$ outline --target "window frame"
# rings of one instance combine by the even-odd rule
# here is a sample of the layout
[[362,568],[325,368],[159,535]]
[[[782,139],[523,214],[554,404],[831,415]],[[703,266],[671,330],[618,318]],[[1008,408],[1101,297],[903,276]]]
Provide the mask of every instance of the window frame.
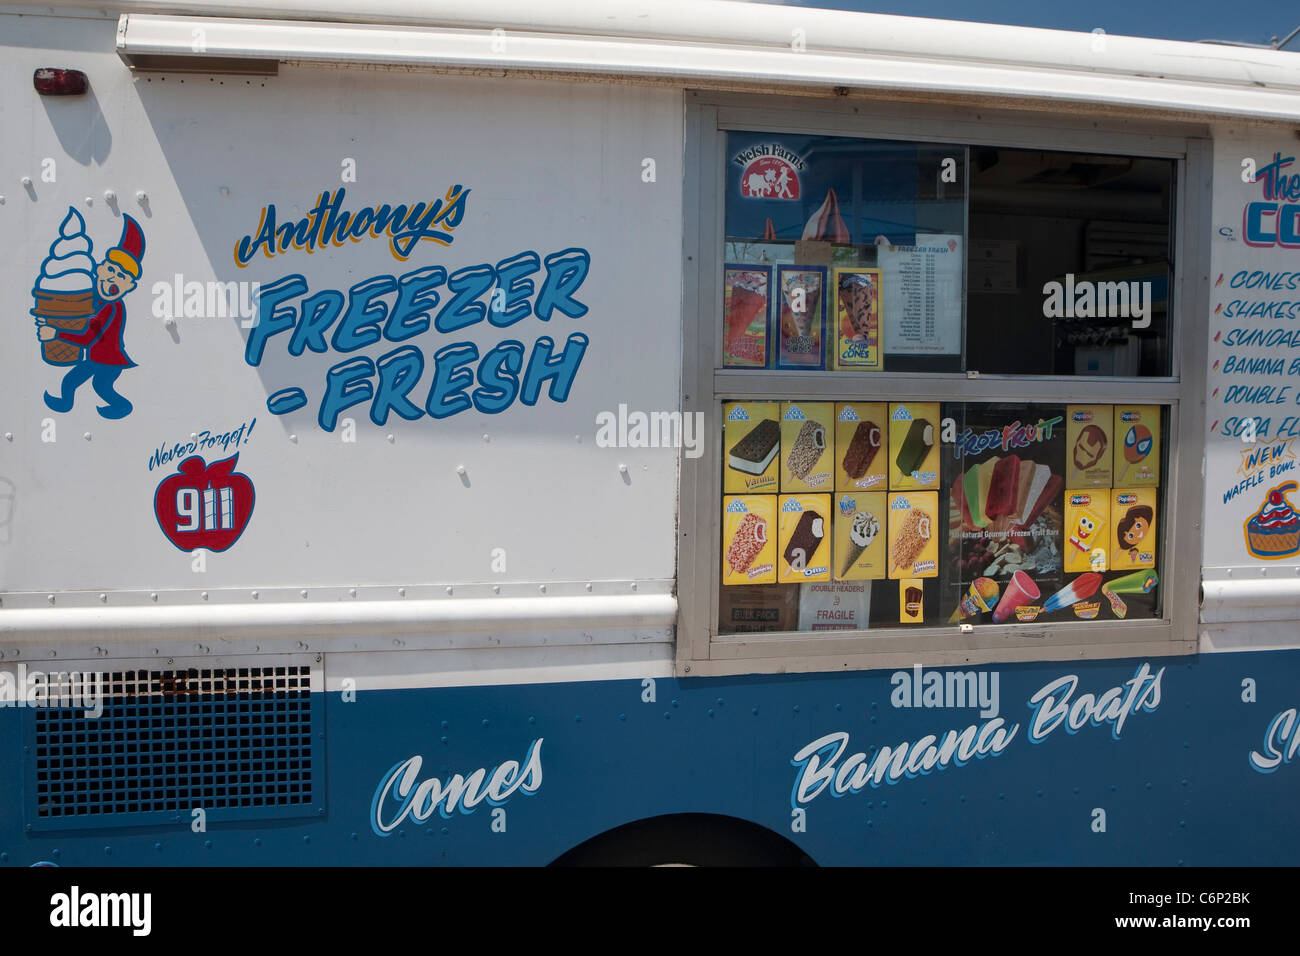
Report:
[[[686,93],[683,264],[683,413],[700,413],[705,438],[699,458],[682,458],[679,508],[677,674],[686,676],[819,671],[1041,660],[1092,659],[1186,654],[1196,652],[1204,495],[1205,403],[1209,325],[1212,143],[1203,125],[1089,116],[1075,107],[1070,115],[946,107],[920,103],[844,101],[690,92]],[[1141,378],[721,369],[726,134],[729,130],[903,140],[908,142],[1104,153],[1174,160],[1177,179],[1170,224],[1174,246],[1171,327],[1171,376]],[[760,400],[1116,403],[1168,405],[1167,464],[1160,491],[1166,498],[1160,575],[1165,617],[1158,619],[1075,623],[978,625],[966,633],[957,625],[926,625],[853,631],[717,634],[721,570],[722,402]]]

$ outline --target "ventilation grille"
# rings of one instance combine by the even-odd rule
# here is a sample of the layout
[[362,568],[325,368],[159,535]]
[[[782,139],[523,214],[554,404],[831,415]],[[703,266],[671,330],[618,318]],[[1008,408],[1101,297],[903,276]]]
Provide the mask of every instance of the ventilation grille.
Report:
[[75,706],[33,708],[28,736],[34,761],[29,760],[29,821],[37,828],[110,825],[189,819],[194,808],[202,808],[209,820],[301,815],[311,810],[319,755],[314,752],[314,708],[310,665],[233,667],[217,669],[129,670],[99,674],[101,714],[94,716],[93,697],[84,694]]

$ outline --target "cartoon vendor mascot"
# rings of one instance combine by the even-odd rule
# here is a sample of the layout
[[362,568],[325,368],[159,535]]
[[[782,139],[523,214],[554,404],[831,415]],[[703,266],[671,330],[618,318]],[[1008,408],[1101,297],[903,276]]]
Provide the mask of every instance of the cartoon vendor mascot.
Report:
[[95,267],[94,296],[95,313],[83,332],[57,330],[38,317],[38,337],[43,343],[55,339],[83,347],[81,359],[69,369],[61,384],[61,393],[57,398],[46,391],[44,398],[48,407],[57,412],[66,412],[73,408],[76,389],[89,379],[104,404],[98,408],[100,415],[108,419],[121,419],[132,411],[132,403],[114,390],[114,383],[123,371],[135,365],[124,350],[123,336],[126,316],[123,298],[137,286],[145,244],[142,229],[132,217],[124,215],[124,227],[118,245],[108,250],[103,260]]

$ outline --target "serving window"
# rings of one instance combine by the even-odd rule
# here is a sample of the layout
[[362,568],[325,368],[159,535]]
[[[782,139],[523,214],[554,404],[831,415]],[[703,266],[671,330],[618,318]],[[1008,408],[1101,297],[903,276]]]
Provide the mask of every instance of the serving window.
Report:
[[722,407],[724,462],[718,633],[846,630],[965,623],[973,625],[1151,619],[1161,617],[1159,580],[1165,409],[1156,405],[1114,404],[765,401],[725,402]]
[[1174,163],[1164,160],[1116,156],[728,131],[726,168],[722,367],[785,370],[975,372],[998,374],[1134,376],[1164,377],[1170,374],[1169,301]]
[[1192,638],[1188,585],[1170,583],[1169,570],[1197,564],[1186,519],[1199,504],[1186,473],[1187,401],[1198,378],[1179,365],[1196,352],[1178,341],[1199,326],[1176,268],[1187,240],[1178,219],[1194,211],[1179,194],[1180,176],[1209,174],[1187,139],[1016,130],[999,139],[996,128],[885,116],[878,126],[857,113],[838,126],[832,116],[724,107],[700,109],[699,266],[688,254],[687,275],[698,283],[699,319],[688,333],[687,378],[717,442],[714,451],[684,475],[683,521],[699,538],[683,551],[681,659],[697,661],[915,653],[915,660],[994,658],[1050,645],[1055,656],[1117,654],[1121,648],[1187,649]]

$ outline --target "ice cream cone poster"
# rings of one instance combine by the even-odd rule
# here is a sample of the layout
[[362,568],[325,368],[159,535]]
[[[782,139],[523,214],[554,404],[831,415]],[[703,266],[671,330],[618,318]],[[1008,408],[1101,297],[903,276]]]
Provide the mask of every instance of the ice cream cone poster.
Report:
[[889,489],[937,489],[939,485],[939,437],[940,403],[922,403],[896,404],[890,403],[889,408]]
[[833,565],[835,579],[840,581],[880,579],[886,577],[886,558],[885,533],[887,522],[885,507],[885,492],[839,493],[834,496],[833,541],[835,558]]
[[790,402],[781,404],[781,492],[815,491],[828,493],[833,487],[834,454],[832,424],[834,405],[828,402]]
[[1106,571],[1110,542],[1106,534],[1109,525],[1110,509],[1108,490],[1075,489],[1065,491],[1064,533],[1066,537],[1064,548],[1064,572]]
[[768,334],[772,277],[771,266],[727,265],[724,270],[724,290],[723,367],[763,367],[769,363]]
[[776,583],[776,539],[777,497],[773,495],[746,495],[723,497],[723,552],[722,585],[763,584]]
[[1114,410],[1113,443],[1113,487],[1154,487],[1159,485],[1160,455],[1160,408],[1156,406],[1127,406],[1115,405]]
[[1110,511],[1111,543],[1110,570],[1119,571],[1155,567],[1157,489],[1147,488],[1114,489],[1111,493]]
[[1300,488],[1296,481],[1288,481],[1269,489],[1258,511],[1247,520],[1243,527],[1248,552],[1254,557],[1269,560],[1288,558],[1300,554],[1300,520],[1288,496],[1295,494]]
[[726,450],[726,462],[724,468],[724,492],[731,494],[763,492],[776,492],[778,488],[780,433],[778,422],[779,406],[778,402],[724,402],[724,446]]
[[880,344],[881,302],[880,290],[881,274],[879,269],[837,268],[833,272],[835,296],[835,336],[834,369],[880,370],[883,366]]
[[1067,407],[1066,422],[1066,485],[1073,488],[1112,488],[1113,445],[1112,441],[1113,405],[1072,405]]
[[801,582],[829,582],[831,578],[830,562],[832,558],[830,535],[831,495],[825,494],[783,495],[779,496],[779,527],[777,580],[782,583]]
[[938,492],[911,491],[902,493],[889,493],[887,497],[888,529],[887,561],[889,579],[937,577],[938,572],[937,520],[938,506]]
[[823,267],[779,265],[777,271],[779,314],[777,353],[777,367],[784,369],[821,369],[825,367],[824,350],[826,304],[825,293],[827,270]]
[[855,491],[886,487],[887,473],[887,408],[885,403],[837,403],[835,407],[835,442],[834,459],[836,466],[835,489],[841,491]]
[[135,365],[126,354],[124,342],[126,315],[123,299],[138,285],[146,240],[139,225],[130,215],[124,215],[119,241],[96,262],[83,217],[73,206],[68,208],[34,282],[32,308],[42,359],[49,364],[68,367],[56,395],[46,391],[44,401],[53,412],[69,412],[74,406],[77,389],[88,381],[101,402],[96,408],[103,418],[119,419],[132,412],[132,403],[114,390],[120,373]]

